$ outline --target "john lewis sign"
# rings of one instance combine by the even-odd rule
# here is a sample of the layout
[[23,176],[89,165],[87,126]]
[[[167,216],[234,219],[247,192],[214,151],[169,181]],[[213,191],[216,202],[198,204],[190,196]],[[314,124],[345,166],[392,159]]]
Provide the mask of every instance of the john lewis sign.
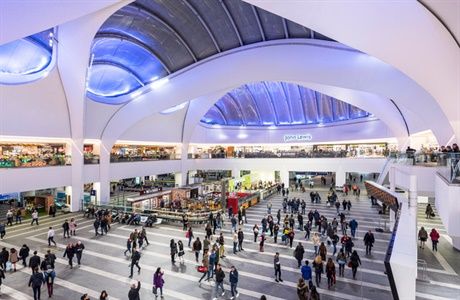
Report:
[[284,142],[307,142],[312,140],[312,135],[310,134],[287,134],[289,135],[284,135]]

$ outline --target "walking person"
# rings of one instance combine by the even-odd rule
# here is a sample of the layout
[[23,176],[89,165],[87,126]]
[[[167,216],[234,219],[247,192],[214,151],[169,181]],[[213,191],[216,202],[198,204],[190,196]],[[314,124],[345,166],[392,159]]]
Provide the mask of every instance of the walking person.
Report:
[[11,248],[10,251],[10,258],[9,258],[12,265],[13,271],[16,272],[16,265],[19,259],[18,257],[18,253],[16,249],[15,248]]
[[344,272],[345,266],[347,262],[347,258],[343,250],[344,249],[341,249],[338,254],[336,260],[339,266],[339,276],[344,276]]
[[319,249],[319,254],[324,262],[325,261],[326,261],[327,252],[327,248],[324,243],[325,242],[321,242]]
[[128,300],[140,300],[140,296],[139,293],[141,286],[141,282],[139,281],[137,281],[137,286],[135,282],[132,283],[130,289],[128,293]]
[[186,232],[186,236],[188,239],[188,246],[190,249],[191,245],[191,242],[194,237],[193,231],[191,225],[188,229],[187,234]]
[[100,220],[98,219],[100,218],[96,218],[93,224],[93,225],[95,232],[95,236],[99,235],[98,234],[98,231],[101,224]]
[[432,218],[434,214],[432,206],[429,204],[427,204],[425,212],[426,216],[427,220],[428,219]]
[[424,249],[425,242],[427,241],[428,235],[427,231],[425,230],[423,226],[422,226],[418,233],[418,237],[420,241],[420,248],[423,249]]
[[180,264],[184,264],[185,263],[184,256],[185,253],[184,248],[183,242],[180,239],[177,243],[178,250],[178,254],[179,262]]
[[108,293],[105,291],[107,290],[103,290],[100,295],[99,300],[108,300],[109,298]]
[[437,252],[437,245],[439,241],[440,236],[438,232],[437,232],[435,228],[432,228],[431,233],[430,231],[430,236],[432,243],[432,250],[433,252]]
[[37,226],[39,225],[38,222],[38,211],[36,210],[34,210],[31,215],[32,217],[31,226],[32,226],[34,222],[35,222]]
[[244,233],[241,228],[239,228],[238,233],[238,251],[244,251],[243,246],[244,237]]
[[309,292],[308,286],[303,278],[299,278],[297,286],[297,291],[298,299],[301,300],[308,300],[308,296]]
[[0,268],[0,297],[1,295],[1,286],[3,281],[6,277],[5,278],[5,274],[2,268]]
[[81,241],[78,241],[76,245],[74,246],[75,252],[77,259],[77,263],[79,267],[81,264],[81,260],[83,251],[85,248]]
[[200,237],[197,237],[193,244],[193,248],[192,249],[195,253],[195,257],[197,263],[199,260],[199,255],[202,249],[202,244],[199,238]]
[[230,285],[231,289],[231,293],[232,297],[230,299],[232,300],[239,296],[239,294],[237,290],[238,278],[238,272],[234,266],[231,266],[231,268],[229,276]]
[[9,251],[4,247],[3,247],[1,252],[0,253],[0,259],[1,265],[2,265],[4,270],[8,269],[7,268],[7,264],[9,261]]
[[44,277],[43,273],[39,272],[38,267],[33,270],[32,276],[31,274],[28,285],[30,287],[32,287],[34,298],[34,300],[40,300],[41,288],[45,283]]
[[354,219],[353,219],[349,222],[349,226],[351,231],[351,235],[354,239],[355,238],[357,227],[358,229],[358,222]]
[[55,245],[53,246],[57,246],[56,242],[54,240],[55,232],[53,228],[51,227],[50,226],[47,234],[48,240],[48,245],[51,246],[51,242]]
[[371,230],[370,230],[365,234],[364,239],[364,243],[366,247],[366,255],[371,255],[371,251],[375,240],[374,236]]
[[38,270],[39,265],[40,267],[41,258],[37,255],[37,251],[34,251],[32,257],[30,257],[29,262],[29,267],[31,268],[32,272],[34,272],[36,268]]
[[311,281],[312,277],[312,270],[310,266],[309,265],[309,261],[307,260],[306,259],[304,267],[303,265],[301,269],[302,278],[307,282]]
[[259,228],[257,224],[256,223],[253,227],[254,240],[254,244],[257,240],[257,237],[259,233]]
[[354,279],[356,279],[356,275],[358,267],[361,265],[361,261],[359,256],[356,250],[354,250],[350,258],[350,262],[352,270],[353,278]]
[[[201,278],[200,278],[198,282],[201,283],[201,282],[208,274],[208,272],[210,267],[209,262],[209,257],[208,252],[206,249],[203,254],[203,257],[201,267],[198,267],[198,270],[202,272],[203,274]],[[208,277],[209,279],[209,276]]]
[[43,262],[47,262],[44,264],[46,264],[44,269],[45,269],[43,274],[45,275],[45,281],[47,286],[48,296],[51,298],[53,294],[54,286],[54,280],[56,276],[56,272],[54,270],[54,265],[55,264],[51,263],[51,259],[49,257]]
[[0,222],[0,237],[3,241],[3,239],[6,234],[6,228],[5,224],[4,224]]
[[259,250],[260,252],[264,252],[264,246],[266,238],[265,236],[265,232],[262,232],[261,237],[260,235]]
[[72,244],[73,243],[69,243],[66,248],[64,252],[63,258],[67,256],[69,265],[72,270],[73,266],[73,259],[75,252],[75,250]]
[[66,233],[67,235],[67,237],[70,238],[70,225],[67,219],[66,219],[63,224],[62,226],[63,230],[63,237],[66,238]]
[[69,221],[69,225],[70,235],[76,236],[76,232],[77,224],[75,220],[73,219],[75,218],[71,218],[70,223]]
[[19,252],[19,256],[22,261],[23,266],[26,267],[27,267],[27,263],[26,260],[29,255],[30,250],[28,246],[25,243],[21,248]]
[[161,267],[158,267],[153,276],[153,292],[155,295],[155,299],[157,299],[158,295],[158,288],[160,291],[160,296],[163,300],[163,294],[164,278],[163,280],[164,271],[161,270]]
[[329,258],[326,264],[326,274],[328,281],[328,288],[330,289],[336,282],[336,268],[334,263],[332,260],[332,258]]
[[130,238],[127,239],[126,248],[127,248],[124,252],[125,257],[127,252],[129,252],[131,255],[132,242]]
[[213,299],[213,300],[217,300],[217,299],[219,288],[222,290],[221,296],[224,296],[225,294],[223,283],[225,276],[225,274],[223,270],[222,269],[220,264],[217,264],[215,273],[216,277],[215,291],[214,292],[215,296]]
[[323,261],[320,255],[317,255],[313,262],[313,266],[315,271],[315,274],[316,286],[319,286],[321,281],[321,275],[324,271],[324,266]]
[[315,256],[318,255],[319,251],[318,252],[319,248],[319,247],[321,243],[320,237],[319,237],[318,233],[314,233],[314,235],[312,237],[312,241],[314,248],[314,254]]
[[238,234],[236,230],[235,230],[233,234],[233,254],[236,254],[238,251]]
[[170,242],[170,249],[171,261],[174,265],[175,261],[175,257],[178,251],[177,250],[177,245],[174,240],[175,239],[171,239]]
[[130,270],[130,274],[129,278],[132,278],[133,276],[133,269],[135,265],[138,269],[138,274],[140,274],[141,268],[139,265],[139,261],[141,256],[138,250],[134,248],[133,251],[131,258]]
[[298,263],[298,268],[302,267],[301,266],[301,262],[302,262],[305,251],[303,245],[299,242],[297,246],[294,251],[294,256],[296,259]]
[[279,255],[279,251],[278,253],[277,251],[274,257],[274,263],[275,277],[275,281],[278,282],[283,282],[283,280],[281,278],[281,267]]
[[145,226],[142,226],[141,233],[140,232],[141,236],[143,236],[144,239],[148,246],[149,244],[149,243],[146,230]]

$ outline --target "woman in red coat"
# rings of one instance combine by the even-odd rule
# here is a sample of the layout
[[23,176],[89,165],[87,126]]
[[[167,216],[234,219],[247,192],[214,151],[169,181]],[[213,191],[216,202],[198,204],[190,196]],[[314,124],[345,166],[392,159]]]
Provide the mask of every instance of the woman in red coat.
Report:
[[437,243],[438,245],[440,235],[439,234],[436,230],[436,229],[433,228],[430,233],[430,237],[432,242],[432,250],[437,252]]

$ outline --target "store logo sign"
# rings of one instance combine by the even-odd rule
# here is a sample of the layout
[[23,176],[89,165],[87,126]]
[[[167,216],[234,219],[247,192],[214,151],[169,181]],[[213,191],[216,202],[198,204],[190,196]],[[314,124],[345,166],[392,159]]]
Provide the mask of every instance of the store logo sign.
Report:
[[311,141],[312,139],[312,135],[310,134],[291,134],[287,135],[284,135],[284,142],[304,142]]

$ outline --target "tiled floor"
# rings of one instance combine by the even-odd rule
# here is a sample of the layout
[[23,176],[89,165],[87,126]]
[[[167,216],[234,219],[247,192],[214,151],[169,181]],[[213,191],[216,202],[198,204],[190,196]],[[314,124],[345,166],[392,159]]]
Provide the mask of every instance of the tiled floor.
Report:
[[[130,284],[128,262],[123,253],[126,239],[133,227],[114,225],[108,235],[103,237],[94,237],[91,220],[75,215],[79,223],[77,236],[86,246],[82,267],[71,269],[67,268],[67,260],[62,257],[64,245],[70,240],[61,238],[61,225],[64,219],[71,216],[59,216],[54,219],[43,219],[39,227],[26,224],[9,228],[6,237],[1,243],[3,247],[19,249],[21,245],[25,243],[42,254],[47,250],[46,234],[48,226],[54,226],[57,230],[58,247],[51,247],[58,257],[54,299],[80,299],[81,294],[88,292],[92,298],[98,298],[101,290],[106,289],[112,299],[126,299]],[[258,299],[263,293],[270,299],[296,299],[296,283],[300,275],[296,262],[292,255],[293,250],[281,244],[274,244],[270,238],[267,242],[264,253],[258,252],[258,245],[252,243],[252,226],[266,214],[266,201],[247,211],[248,223],[243,226],[246,236],[244,246],[246,250],[236,255],[231,254],[231,238],[229,225],[223,230],[228,246],[229,255],[223,260],[225,267],[236,266],[240,273],[240,299]],[[197,284],[200,274],[196,272],[196,266],[192,252],[187,251],[185,265],[171,265],[169,255],[169,242],[170,238],[186,240],[184,232],[178,227],[164,225],[147,231],[151,244],[144,249],[140,264],[142,268],[141,274],[135,274],[134,279],[142,281],[141,299],[153,299],[151,288],[152,275],[157,266],[161,266],[165,271],[165,294],[167,299],[211,299],[213,287],[207,283]],[[354,199],[350,217],[356,218],[360,224],[357,239],[355,243],[363,262],[363,267],[359,269],[357,280],[351,279],[351,270],[347,267],[344,278],[338,278],[336,286],[328,291],[325,278],[319,290],[323,299],[388,299],[390,295],[389,288],[382,261],[389,235],[385,233],[376,233],[376,245],[372,256],[366,257],[363,251],[362,237],[368,229],[378,227],[378,215],[364,196],[358,200]],[[2,299],[31,299],[31,290],[26,286],[30,272],[21,268],[15,273],[8,273],[2,289]],[[284,282],[280,285],[273,280],[273,254],[278,251],[281,255],[282,268]],[[307,209],[317,209],[329,218],[335,216],[335,208],[328,208],[323,204],[312,204],[308,201]],[[296,242],[301,241],[305,245],[306,251],[305,259],[312,258],[313,245],[304,240],[302,234],[296,234]],[[272,198],[274,212],[281,207],[281,196],[276,196]],[[307,198],[308,194],[291,193],[291,197]],[[202,228],[195,228],[195,233],[202,238],[203,232]],[[41,295],[47,297],[44,287]],[[226,299],[230,297],[228,292],[222,299]]]
[[[53,225],[57,230],[58,247],[50,247],[58,255],[57,271],[58,279],[55,284],[55,299],[67,300],[80,298],[81,294],[88,292],[92,299],[98,299],[101,290],[106,289],[112,299],[126,299],[130,284],[128,262],[123,254],[126,238],[134,227],[128,226],[114,225],[107,236],[94,237],[92,221],[75,214],[79,222],[77,236],[86,246],[82,267],[71,269],[67,268],[67,260],[62,257],[64,245],[70,239],[63,239],[61,227],[62,221],[70,216],[59,216],[54,219],[43,219],[39,227],[32,227],[26,224],[8,229],[7,235],[0,245],[9,248],[13,246],[17,249],[24,243],[43,254],[47,249],[46,234],[48,226]],[[295,286],[300,274],[292,254],[294,250],[280,244],[276,244],[269,238],[263,253],[258,252],[258,245],[252,242],[252,225],[259,222],[266,213],[266,201],[247,211],[248,224],[243,225],[245,233],[244,251],[235,255],[231,254],[231,239],[229,221],[223,231],[228,249],[228,256],[222,261],[225,267],[236,266],[240,274],[239,290],[241,299],[258,299],[263,293],[270,299],[297,299]],[[362,239],[367,230],[379,227],[379,218],[384,218],[380,223],[384,223],[386,216],[377,215],[377,209],[371,207],[369,202],[363,194],[360,199],[350,195],[346,198],[352,199],[353,206],[347,219],[356,218],[359,224],[355,247],[361,257],[363,264],[358,273],[357,279],[353,281],[350,268],[346,268],[344,279],[337,277],[337,286],[327,290],[325,277],[319,290],[323,299],[391,299],[391,294],[387,278],[384,272],[383,259],[388,243],[389,233],[375,233],[376,241],[372,256],[365,256]],[[140,264],[142,268],[141,274],[135,274],[134,279],[142,281],[141,299],[154,299],[151,290],[152,275],[157,266],[161,266],[165,271],[165,299],[212,299],[213,285],[197,282],[201,274],[197,273],[193,253],[187,250],[185,265],[170,264],[169,249],[170,238],[185,240],[185,234],[179,227],[163,225],[148,230],[150,245],[144,248]],[[21,268],[15,273],[8,273],[2,287],[2,299],[31,299],[31,290],[26,286],[30,272]],[[448,274],[434,256],[425,247],[424,254],[429,262],[429,279],[435,282],[451,282],[458,284],[458,277]],[[459,291],[448,285],[439,291],[431,290],[432,283],[419,283],[416,290],[422,294],[432,294],[451,299],[456,296],[448,296],[453,291]],[[329,218],[335,217],[335,208],[327,208],[324,203],[318,204],[311,204],[307,193],[303,194],[293,192],[289,196],[307,198],[307,210],[316,209]],[[273,254],[278,251],[281,255],[282,270],[284,283],[276,283],[273,278]],[[304,241],[302,233],[297,233],[295,240],[304,244],[306,250],[305,259],[313,259],[313,247],[310,241]],[[458,267],[445,252],[449,245],[442,241],[439,250],[454,270]],[[281,196],[276,196],[271,199],[274,213],[281,207]],[[201,227],[194,230],[196,235],[202,237],[204,232]],[[42,295],[46,299],[46,288],[42,288]],[[222,299],[230,299],[228,291]]]

